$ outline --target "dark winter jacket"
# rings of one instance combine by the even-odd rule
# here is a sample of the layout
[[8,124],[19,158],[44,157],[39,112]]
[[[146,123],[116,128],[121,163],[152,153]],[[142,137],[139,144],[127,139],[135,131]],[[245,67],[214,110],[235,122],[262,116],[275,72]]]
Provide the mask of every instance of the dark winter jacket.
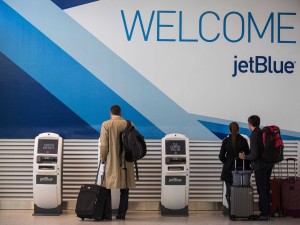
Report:
[[262,159],[261,156],[263,149],[262,130],[258,127],[252,131],[252,132],[250,136],[250,152],[248,155],[246,152],[245,160],[250,160],[251,162],[251,166],[252,170],[256,171],[262,168],[265,164]]
[[[242,170],[243,166],[243,161],[238,157],[238,153],[243,151],[245,154],[249,154],[249,146],[247,141],[244,137],[239,134],[238,134],[236,138],[236,144],[237,142],[236,151],[235,153],[232,144],[232,135],[230,135],[223,140],[219,155],[219,160],[223,163],[223,167],[221,175],[221,180],[227,182],[232,183],[232,172],[235,168],[235,165],[234,160],[236,159],[237,170]],[[250,165],[249,161],[245,161],[245,170],[249,170],[250,168],[249,163]]]

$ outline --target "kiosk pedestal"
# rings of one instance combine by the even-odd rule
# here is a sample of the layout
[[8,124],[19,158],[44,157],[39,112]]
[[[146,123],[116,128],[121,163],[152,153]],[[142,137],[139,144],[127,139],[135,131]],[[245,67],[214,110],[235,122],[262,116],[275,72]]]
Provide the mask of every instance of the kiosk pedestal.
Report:
[[50,133],[42,133],[35,138],[34,154],[33,167],[33,189],[34,211],[34,215],[60,215],[62,212],[62,138],[58,134]]
[[165,136],[162,140],[162,168],[161,203],[160,207],[161,209],[161,215],[167,215],[188,216],[189,187],[189,139],[185,136],[181,134],[170,134]]

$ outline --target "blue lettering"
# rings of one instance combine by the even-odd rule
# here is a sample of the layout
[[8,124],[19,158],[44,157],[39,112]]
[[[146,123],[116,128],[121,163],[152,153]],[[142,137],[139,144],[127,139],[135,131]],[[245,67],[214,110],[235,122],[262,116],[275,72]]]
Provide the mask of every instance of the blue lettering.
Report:
[[176,11],[158,11],[157,14],[157,41],[175,42],[177,40],[175,39],[166,39],[160,38],[160,32],[161,28],[173,28],[173,25],[171,24],[161,24],[161,14],[174,13],[176,13]]
[[238,68],[241,73],[245,73],[248,72],[248,65],[247,61],[246,61],[243,60],[239,62]]
[[182,11],[180,11],[179,14],[179,41],[182,42],[198,42],[198,40],[196,39],[183,39],[182,36],[182,26],[183,28],[182,21]]
[[281,23],[281,16],[285,16],[285,15],[289,16],[293,16],[297,14],[295,13],[287,13],[279,12],[278,15],[278,43],[296,43],[296,41],[294,40],[281,40],[281,30],[286,30],[290,29],[291,30],[295,28],[292,26],[282,26]]
[[208,11],[204,13],[200,16],[199,21],[199,34],[202,40],[206,41],[207,42],[213,42],[217,40],[219,38],[220,34],[221,33],[217,33],[217,35],[212,39],[208,39],[203,36],[203,18],[206,14],[210,14],[214,15],[217,19],[218,20],[220,20],[220,17],[215,12],[211,11]]
[[[242,15],[240,13],[236,12],[231,12],[227,14],[226,15],[224,18],[223,25],[224,23],[223,27],[223,31],[225,39],[230,42],[238,42],[243,39],[244,35],[244,19]],[[232,15],[233,14],[238,15],[240,17],[241,21],[241,34],[239,38],[235,40],[229,38],[227,34],[227,20],[230,15]]]
[[121,12],[123,23],[124,25],[127,38],[128,41],[131,41],[134,29],[135,29],[135,25],[137,20],[138,19],[140,23],[143,35],[145,41],[148,41],[149,36],[151,27],[152,26],[152,22],[154,17],[155,11],[152,11],[151,16],[148,27],[147,32],[145,32],[145,29],[143,24],[141,15],[139,10],[137,10],[134,18],[133,23],[129,34],[128,27],[126,21],[125,14],[123,10],[121,10]]
[[[256,56],[255,59],[256,63],[255,72],[258,73],[265,73],[267,71],[267,67],[266,62],[267,62],[267,58],[263,56]],[[262,69],[259,68],[263,67],[262,68]],[[261,60],[263,61],[260,61]]]
[[289,74],[293,73],[294,71],[295,66],[293,62],[289,61],[287,61],[284,66],[284,71]]
[[233,68],[233,72],[232,77],[236,77],[238,74],[238,72],[242,73],[246,73],[248,72],[252,74],[257,73],[265,73],[267,72],[271,74],[273,73],[276,74],[281,74],[285,73],[290,74],[294,72],[295,64],[295,62],[289,61],[283,62],[285,61],[280,61],[272,60],[271,56],[266,57],[264,56],[259,56],[251,57],[250,56],[249,61],[245,60],[242,60],[238,61],[237,56],[234,56]]
[[[276,31],[277,33],[277,43],[282,44],[282,43],[295,44],[297,39],[289,37],[285,38],[288,34],[295,30],[295,27],[286,23],[283,23],[283,19],[289,16],[295,16],[297,13],[283,12],[271,12],[268,16],[267,20],[262,24],[255,20],[254,16],[251,12],[247,12],[247,19],[241,13],[234,11],[228,12],[222,19],[215,11],[209,11],[199,14],[198,29],[199,36],[192,38],[184,37],[184,25],[183,20],[184,18],[183,11],[167,10],[153,10],[147,19],[143,18],[142,13],[137,9],[131,20],[125,17],[125,10],[121,10],[121,15],[126,37],[128,41],[132,41],[135,32],[141,31],[144,41],[148,41],[150,37],[152,27],[153,21],[155,18],[157,20],[156,27],[156,41],[161,42],[186,42],[193,43],[201,41],[208,42],[215,42],[219,40],[221,35],[224,37],[225,41],[232,43],[237,43],[247,38],[247,42],[250,43],[253,41],[253,37],[257,36],[260,39],[267,39],[268,35],[265,34],[270,32],[270,43],[274,43],[276,38]],[[214,33],[209,33],[211,26],[220,30],[220,33],[217,29]],[[174,32],[179,32],[175,37],[166,37],[166,34],[174,34]],[[238,21],[238,25],[233,23],[233,19]],[[274,19],[278,16],[278,20]],[[167,18],[167,22],[163,21]],[[248,31],[248,35],[244,33]],[[263,65],[258,67],[263,68]],[[245,32],[245,26],[247,26],[246,30]],[[289,21],[295,21],[290,19]]]
[[253,23],[255,29],[260,39],[262,39],[270,22],[271,22],[271,43],[275,42],[274,41],[274,13],[271,13],[265,26],[262,32],[263,33],[260,33],[256,23],[252,15],[252,13],[248,12],[248,42],[251,42],[251,24]]

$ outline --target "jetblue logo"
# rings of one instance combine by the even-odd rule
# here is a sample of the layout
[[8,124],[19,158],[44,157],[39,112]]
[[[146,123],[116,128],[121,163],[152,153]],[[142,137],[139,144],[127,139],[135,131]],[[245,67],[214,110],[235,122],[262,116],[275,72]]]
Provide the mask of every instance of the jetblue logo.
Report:
[[57,176],[49,175],[50,176],[44,175],[36,175],[36,184],[57,184]]
[[184,176],[166,176],[165,179],[165,185],[186,185],[186,177]]
[[245,73],[257,74],[261,73],[280,74],[290,74],[294,73],[295,65],[296,62],[290,61],[285,61],[273,60],[271,56],[258,56],[250,57],[249,59],[245,60],[241,60],[237,57],[239,56],[234,56],[233,68],[233,72],[232,77],[235,77],[240,74]]

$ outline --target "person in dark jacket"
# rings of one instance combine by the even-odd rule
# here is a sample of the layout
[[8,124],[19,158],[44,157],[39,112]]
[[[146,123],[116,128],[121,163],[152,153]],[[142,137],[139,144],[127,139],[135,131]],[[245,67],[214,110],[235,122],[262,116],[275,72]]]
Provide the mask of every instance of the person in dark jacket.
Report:
[[[243,160],[239,159],[239,152],[243,151],[247,153],[249,153],[249,146],[247,140],[243,136],[239,134],[239,127],[238,123],[234,122],[233,122],[229,124],[229,129],[231,134],[225,138],[222,142],[221,149],[220,148],[219,158],[222,163],[223,163],[223,167],[221,175],[221,180],[225,182],[226,186],[226,198],[229,204],[230,196],[230,188],[233,182],[233,180],[232,171],[235,170],[235,159],[236,161],[236,169],[239,170],[243,170]],[[247,163],[244,162],[245,163],[244,167],[246,171],[250,169],[249,162]]]
[[250,160],[251,162],[251,166],[254,171],[258,195],[259,195],[259,208],[260,214],[257,219],[258,220],[266,221],[269,220],[270,200],[271,200],[270,191],[270,179],[272,171],[274,164],[271,163],[269,164],[263,161],[261,155],[263,151],[263,147],[262,130],[259,128],[260,124],[260,117],[256,115],[253,115],[248,118],[248,127],[251,132],[250,139],[250,153],[248,154],[244,152],[238,154],[241,159]]

